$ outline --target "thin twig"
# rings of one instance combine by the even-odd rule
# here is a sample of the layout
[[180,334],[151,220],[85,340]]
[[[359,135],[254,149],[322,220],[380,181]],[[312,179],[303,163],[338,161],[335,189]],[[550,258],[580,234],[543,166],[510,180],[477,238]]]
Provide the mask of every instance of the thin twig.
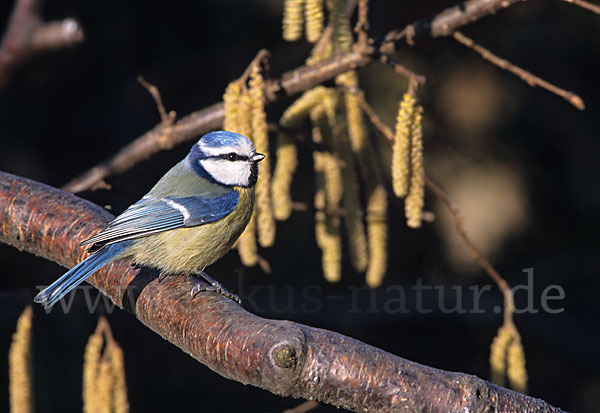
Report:
[[363,46],[363,47],[367,45],[368,41],[368,35],[369,23],[368,18],[369,0],[359,0],[358,5],[358,16],[356,24],[354,30],[358,35],[358,44]]
[[425,178],[427,188],[433,192],[446,206],[455,218],[455,225],[458,233],[472,254],[474,258],[490,277],[494,280],[504,297],[505,306],[504,317],[504,326],[514,326],[513,320],[514,306],[513,294],[511,288],[506,281],[495,269],[492,265],[480,252],[466,232],[463,224],[463,220],[458,205],[449,199],[447,195],[436,185],[430,179]]
[[564,90],[513,64],[507,60],[499,57],[487,49],[476,43],[471,39],[457,30],[452,34],[455,40],[478,53],[486,60],[499,67],[519,77],[531,87],[539,86],[563,98],[580,110],[585,110],[585,105],[582,99],[577,95],[572,92]]
[[392,144],[395,140],[394,132],[387,125],[383,123],[379,117],[373,110],[366,100],[362,91],[357,91],[356,95],[361,108],[371,123],[375,128],[388,142]]
[[141,75],[137,77],[138,82],[145,88],[146,88],[151,95],[155,102],[161,118],[161,123],[164,125],[172,125],[176,116],[174,111],[167,113],[161,97],[161,95],[158,89],[155,85],[149,83]]
[[410,70],[396,61],[388,55],[382,54],[380,58],[381,62],[388,65],[397,73],[407,78],[412,85],[412,89],[413,88],[424,85],[426,81],[426,77],[424,75],[418,74]]
[[597,14],[600,14],[600,6],[586,1],[584,0],[562,0],[562,1],[573,4],[580,7],[588,10],[593,12]]
[[[425,178],[426,185],[431,191],[435,195],[445,204],[454,217],[457,231],[477,262],[494,281],[504,296],[505,305],[504,320],[504,324],[508,326],[513,326],[513,322],[514,302],[511,288],[505,280],[482,254],[468,235],[464,227],[463,222],[458,205],[451,201],[447,195],[436,185],[429,179]],[[363,93],[357,93],[359,103],[364,112],[371,123],[380,134],[385,138],[387,143],[392,147],[396,138],[391,128],[384,124],[366,101]]]
[[238,81],[242,87],[246,88],[246,83],[251,74],[255,67],[255,66],[265,64],[267,63],[270,57],[270,52],[266,49],[261,49],[247,67]]
[[264,273],[269,274],[273,271],[272,270],[270,263],[263,257],[257,254],[256,259],[259,266]]
[[324,212],[328,216],[346,216],[347,212],[346,208],[340,207],[317,208],[310,204],[304,202],[294,201],[291,204],[291,210],[299,212],[312,212],[310,213],[319,212]]
[[305,413],[309,412],[313,410],[319,406],[319,402],[309,400],[304,402],[293,408],[287,409],[282,412],[283,413]]

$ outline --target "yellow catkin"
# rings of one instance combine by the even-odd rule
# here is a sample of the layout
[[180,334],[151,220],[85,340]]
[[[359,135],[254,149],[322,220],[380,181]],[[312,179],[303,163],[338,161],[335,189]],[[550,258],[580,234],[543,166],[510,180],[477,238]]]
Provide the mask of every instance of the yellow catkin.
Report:
[[367,239],[363,220],[364,216],[361,204],[358,180],[351,148],[347,135],[345,132],[343,123],[335,130],[334,137],[332,146],[339,157],[343,165],[341,169],[343,180],[343,205],[346,212],[344,219],[345,226],[352,265],[356,271],[361,272],[366,270],[368,261],[367,244]]
[[397,117],[392,159],[392,183],[394,194],[398,197],[403,197],[407,195],[409,187],[410,173],[410,143],[413,127],[415,100],[414,94],[409,93],[405,93],[400,103]]
[[[348,133],[354,153],[361,154],[365,146],[368,145],[367,133],[362,112],[358,98],[355,94],[350,91],[346,91],[344,94],[344,102],[348,126]],[[336,81],[337,84],[350,89],[357,88],[358,86],[358,77],[356,71],[348,71],[337,76]]]
[[367,205],[367,223],[368,243],[369,259],[366,276],[366,284],[373,288],[380,285],[385,275],[387,268],[387,192],[382,184],[377,184],[370,193]]
[[271,187],[274,217],[278,220],[287,220],[291,214],[292,210],[291,189],[292,178],[297,165],[297,149],[294,140],[285,134],[280,132],[277,139],[276,158],[276,165],[273,176]]
[[[374,151],[369,141],[362,111],[357,96],[350,91],[345,91],[344,96],[344,103],[346,112],[348,136],[353,153],[357,158],[361,173],[365,183],[365,190],[367,206],[367,217],[368,259],[366,281],[369,286],[374,287],[380,285],[387,268],[387,195]],[[335,79],[338,84],[347,88],[358,88],[358,77],[355,71],[349,71],[340,75]]]
[[251,114],[252,104],[252,99],[247,91],[241,95],[238,102],[236,121],[236,123],[233,131],[240,134],[250,138],[252,131],[252,118]]
[[271,172],[268,139],[268,126],[266,121],[265,106],[265,100],[263,91],[264,81],[257,64],[252,72],[249,83],[250,89],[249,93],[252,101],[251,113],[252,123],[252,139],[256,148],[257,152],[264,154],[266,158],[259,164],[259,174],[256,186],[256,200],[255,209],[257,216],[257,223],[258,241],[262,247],[269,247],[274,244],[276,231],[271,201]]
[[[315,217],[315,234],[318,246],[322,249],[322,268],[326,280],[330,282],[338,282],[341,278],[341,267],[342,249],[340,231],[340,218],[331,211],[339,206],[342,190],[341,177],[337,161],[330,153],[318,151],[313,152],[315,176],[315,198],[314,205],[316,210]],[[324,102],[312,110],[310,115],[313,122],[313,142],[321,144],[330,140],[332,133],[327,117],[327,112],[331,113]],[[323,96],[331,96],[327,93]]]
[[315,234],[318,246],[322,249],[322,269],[326,280],[330,282],[338,282],[341,278],[341,239],[339,235],[339,217],[329,215],[325,212],[327,205],[327,199],[325,177],[325,160],[324,153],[316,151],[313,154],[314,159],[315,179],[315,199],[314,204],[316,209],[315,218]]
[[237,132],[238,123],[238,111],[239,101],[241,93],[241,88],[238,82],[231,82],[227,87],[225,92],[223,96],[224,106],[224,123],[223,128],[228,131]]
[[96,404],[93,411],[97,413],[111,413],[112,401],[112,389],[113,379],[111,362],[109,358],[105,353],[105,356],[101,358],[98,373],[96,380],[96,391],[97,393]]
[[33,412],[33,381],[32,358],[32,322],[33,312],[31,306],[27,306],[18,319],[16,331],[13,335],[9,353],[9,387],[10,409],[11,413],[28,413]]
[[299,40],[302,34],[303,14],[303,6],[304,0],[285,0],[284,3],[283,26],[283,39],[287,41],[295,41]]
[[421,226],[423,208],[424,204],[424,175],[423,154],[422,131],[421,123],[422,117],[422,107],[418,106],[415,110],[411,138],[410,162],[411,166],[411,173],[409,190],[405,200],[405,213],[407,220],[407,225],[412,228],[417,228]]
[[[335,108],[337,101],[335,94],[331,89],[324,96],[321,104],[312,110],[310,116],[314,126],[313,131],[313,142],[321,144],[325,144],[333,148],[335,120]],[[322,160],[321,169],[323,172],[325,183],[326,207],[329,212],[339,210],[343,192],[343,180],[340,166],[340,162],[335,152],[319,152]]]
[[322,254],[322,263],[325,279],[329,282],[338,282],[341,278],[341,263],[342,253],[340,231],[340,221],[339,217],[327,216],[323,211],[317,213],[317,220],[322,220],[325,224],[317,226],[317,230],[321,231],[322,245],[321,243]]
[[334,46],[332,41],[330,39],[321,46],[318,42],[311,52],[311,55],[307,58],[306,63],[307,66],[312,66],[320,61],[329,57],[333,54],[333,50]]
[[255,232],[256,228],[256,224],[255,215],[253,214],[243,233],[241,235],[237,242],[237,249],[241,260],[244,266],[252,266],[256,265],[258,258],[258,252],[257,248]]
[[490,349],[490,381],[504,387],[505,381],[507,349],[514,336],[512,330],[503,326],[500,327],[496,336],[493,340]]
[[333,29],[333,37],[336,51],[349,51],[352,44],[352,35],[350,27],[350,24],[345,12],[345,0],[327,0],[327,6],[329,13],[329,19]]
[[323,23],[324,19],[323,6],[323,0],[306,0],[305,7],[305,17],[306,37],[309,42],[313,43],[317,42],[321,35],[323,31]]
[[319,86],[307,91],[295,101],[286,109],[280,120],[281,127],[291,128],[299,126],[313,108],[320,103],[327,92],[327,87]]
[[526,368],[526,363],[524,350],[518,332],[509,345],[507,351],[507,376],[510,386],[512,389],[522,393],[527,393],[527,384],[528,378]]
[[324,158],[323,166],[325,181],[326,200],[327,204],[327,210],[332,213],[336,213],[340,210],[340,205],[343,193],[343,180],[340,166],[340,162],[335,155],[330,152],[323,152]]
[[129,413],[129,407],[125,374],[124,358],[122,350],[115,341],[111,342],[109,347],[113,381],[112,400],[113,409],[115,413]]
[[123,354],[121,349],[113,338],[108,322],[104,318],[100,318],[96,329],[88,341],[84,355],[83,388],[84,413],[128,413],[129,407],[125,377],[125,370]]
[[90,337],[86,346],[84,354],[83,377],[83,411],[86,413],[95,413],[97,410],[97,406],[100,406],[97,389],[97,378],[99,370],[101,355],[101,350],[104,342],[102,334],[101,325],[102,321],[100,321],[95,331]]
[[[258,258],[258,253],[256,241],[256,215],[253,214],[248,224],[238,240],[237,247],[242,263],[246,266],[252,266],[256,265]],[[251,118],[252,99],[247,92],[240,97],[239,101],[237,121],[235,131],[246,136],[251,136],[252,127]]]

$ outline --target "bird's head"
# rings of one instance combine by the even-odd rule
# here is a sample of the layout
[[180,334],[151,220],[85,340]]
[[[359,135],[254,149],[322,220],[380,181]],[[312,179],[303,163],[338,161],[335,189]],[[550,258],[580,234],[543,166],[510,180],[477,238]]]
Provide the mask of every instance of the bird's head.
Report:
[[255,148],[251,141],[243,135],[226,131],[214,131],[203,136],[193,147],[188,157],[194,169],[202,175],[206,174],[215,181],[222,185],[231,186],[252,187],[256,183],[258,176],[258,164],[265,156],[256,152]]

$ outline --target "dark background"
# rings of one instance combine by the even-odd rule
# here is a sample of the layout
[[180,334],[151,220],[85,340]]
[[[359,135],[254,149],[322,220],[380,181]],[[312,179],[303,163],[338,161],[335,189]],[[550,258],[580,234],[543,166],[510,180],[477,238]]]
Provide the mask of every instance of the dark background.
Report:
[[[533,305],[541,311],[514,316],[525,346],[531,394],[570,411],[595,412],[600,408],[600,334],[596,307],[599,287],[600,167],[598,133],[600,129],[600,22],[598,16],[563,2],[532,0],[471,25],[463,31],[501,56],[581,96],[588,107],[582,112],[541,88],[531,88],[513,76],[494,67],[451,39],[430,40],[397,54],[398,61],[427,76],[427,85],[420,93],[425,109],[426,171],[460,203],[474,238],[511,285],[526,285],[525,268],[534,268]],[[20,66],[0,96],[0,169],[59,187],[112,154],[160,121],[155,104],[135,79],[140,74],[159,87],[167,108],[182,116],[220,100],[227,83],[239,76],[260,48],[271,50],[273,76],[302,64],[311,48],[303,41],[291,44],[281,41],[281,2],[275,0],[182,2],[61,0],[48,2],[42,12],[46,20],[75,17],[85,29],[86,41],[79,47],[38,57]],[[364,287],[363,275],[353,273],[345,256],[343,281],[332,286],[323,280],[311,213],[297,212],[278,227],[276,246],[260,252],[274,268],[268,276],[257,268],[244,269],[242,281],[238,281],[239,259],[234,251],[210,268],[210,272],[243,297],[249,310],[265,317],[287,319],[344,333],[403,357],[438,368],[489,377],[489,346],[503,317],[494,310],[503,300],[496,288],[482,296],[480,314],[441,311],[437,290],[423,292],[424,307],[434,309],[429,315],[417,312],[416,282],[444,288],[451,307],[456,285],[463,289],[463,309],[473,308],[468,287],[491,285],[490,279],[466,258],[464,247],[454,241],[451,220],[435,198],[428,195],[425,208],[436,212],[436,222],[414,231],[405,226],[401,201],[390,200],[390,262],[384,284],[371,295]],[[131,315],[117,309],[107,316],[125,356],[131,412],[173,410],[277,412],[300,403],[222,378],[139,324]],[[39,412],[80,411],[83,348],[98,319],[88,312],[80,294],[68,316],[56,309],[48,316],[36,305],[34,318],[36,402]],[[49,284],[65,271],[62,267],[6,246],[0,246],[2,289],[0,293],[0,354],[7,354],[16,319],[35,294],[35,285]],[[113,189],[82,193],[84,197],[119,212],[143,195],[166,170],[186,154],[192,142],[158,155],[123,174],[109,179]],[[359,72],[367,97],[388,124],[393,125],[397,104],[407,82],[379,63]],[[454,3],[450,1],[406,2],[372,0],[371,32],[377,36]],[[300,166],[294,182],[293,199],[311,204],[312,194],[310,149],[300,144]],[[539,307],[542,291],[549,285],[561,286],[566,298],[551,303],[553,308],[565,308],[560,314],[549,314]],[[401,286],[406,292],[406,314],[384,310],[394,292],[388,287]],[[7,373],[0,376],[0,411],[8,407]],[[268,118],[274,123],[292,99],[268,107]],[[0,27],[4,28],[13,2],[0,2]],[[523,290],[516,295],[518,308],[527,308],[527,294]],[[380,153],[387,171],[390,151],[380,144]],[[6,357],[0,357],[0,371],[7,371]],[[325,405],[316,411],[337,411]]]

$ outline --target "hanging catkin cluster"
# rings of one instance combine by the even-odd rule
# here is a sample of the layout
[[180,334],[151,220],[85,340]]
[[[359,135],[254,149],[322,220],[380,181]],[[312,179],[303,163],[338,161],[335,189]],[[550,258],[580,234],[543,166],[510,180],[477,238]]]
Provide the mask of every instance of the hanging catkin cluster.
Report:
[[309,42],[313,43],[317,41],[323,32],[323,23],[324,19],[323,6],[323,0],[285,0],[284,5],[283,30],[283,38],[287,41],[295,41],[299,40],[302,34],[302,28],[304,22],[305,24],[306,37]]
[[490,355],[491,381],[501,386],[505,386],[505,377],[507,377],[511,388],[522,393],[527,393],[527,383],[528,379],[525,364],[525,355],[519,334],[513,326],[503,326],[499,330],[490,347]]
[[90,337],[86,346],[84,354],[83,379],[83,409],[84,413],[106,412],[111,413],[125,413],[129,411],[129,405],[127,397],[123,352],[112,336],[108,323],[105,319],[101,318],[95,331]]
[[395,195],[399,197],[405,197],[405,212],[408,227],[417,228],[421,226],[422,214],[424,203],[424,182],[425,184],[423,157],[422,128],[422,107],[418,105],[413,93],[407,91],[400,102],[397,118],[392,160],[392,182]]
[[[342,88],[330,89],[320,86],[308,91],[289,107],[281,119],[281,125],[288,128],[299,126],[306,117],[310,117],[313,124],[313,141],[325,144],[331,151],[314,153],[316,183],[315,206],[315,231],[318,244],[322,251],[323,271],[327,280],[336,281],[341,277],[341,264],[340,207],[344,211],[343,219],[352,265],[359,272],[366,272],[367,283],[374,287],[380,284],[387,269],[387,195],[374,150],[369,140],[361,107],[354,90],[358,88],[358,76],[354,70],[338,75],[335,82]],[[349,51],[352,44],[352,34],[349,21],[345,13],[345,2],[341,0],[327,0],[326,4],[332,36],[323,36],[315,46],[306,64],[313,65],[337,52]],[[365,184],[360,187],[357,171],[357,167]],[[366,217],[361,200],[361,188],[365,201]],[[290,20],[289,15],[284,15],[284,27]],[[338,192],[327,190],[335,183]],[[326,196],[332,193],[338,196]]]
[[[223,97],[225,114],[224,129],[232,132],[239,133],[249,138],[255,145],[257,152],[266,155],[264,160],[260,163],[258,180],[256,186],[256,199],[254,212],[249,223],[236,244],[242,263],[247,266],[254,266],[258,260],[257,234],[259,244],[263,247],[272,246],[275,240],[275,215],[280,219],[284,219],[288,217],[291,211],[291,198],[289,194],[291,178],[295,168],[295,147],[289,148],[294,145],[286,141],[284,149],[280,151],[281,142],[279,139],[276,153],[286,162],[275,170],[274,182],[272,184],[268,137],[268,126],[266,121],[264,87],[264,80],[258,64],[251,69],[247,86],[238,80],[229,84]],[[272,193],[277,194],[277,199],[281,198],[281,203],[275,205],[272,201]],[[278,214],[274,207],[283,208],[286,212]],[[281,195],[280,191],[285,191],[285,195]]]
[[28,305],[18,319],[16,331],[13,335],[9,353],[9,389],[10,411],[14,413],[29,413],[33,412],[33,380],[32,357],[32,330],[31,332],[33,312],[32,308]]
[[277,136],[276,149],[276,166],[273,175],[271,188],[273,207],[273,212],[275,219],[282,221],[288,219],[292,211],[291,186],[292,180],[292,176],[297,166],[297,152],[295,142],[287,134],[281,133]]
[[347,120],[347,130],[352,150],[358,161],[358,165],[362,176],[365,182],[364,189],[364,195],[366,202],[366,210],[368,259],[366,281],[369,286],[374,287],[380,285],[387,268],[387,192],[384,185],[383,178],[378,166],[374,149],[368,138],[368,134],[364,121],[364,116],[357,97],[351,90],[358,88],[358,77],[355,71],[348,71],[338,76],[336,82],[344,88],[344,104]]

